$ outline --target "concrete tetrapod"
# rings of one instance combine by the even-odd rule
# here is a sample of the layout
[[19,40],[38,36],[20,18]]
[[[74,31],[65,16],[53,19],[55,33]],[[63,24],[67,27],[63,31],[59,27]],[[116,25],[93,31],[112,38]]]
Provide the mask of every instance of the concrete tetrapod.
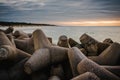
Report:
[[83,48],[80,48],[80,50],[85,56],[89,56],[88,55],[87,51]]
[[31,55],[21,50],[8,45],[4,45],[0,47],[0,60],[12,60],[15,61],[13,60],[19,61],[27,57],[31,57]]
[[8,45],[2,45],[0,48],[0,60],[5,60],[10,59],[8,60],[15,59],[16,55],[16,52],[15,48]]
[[13,32],[14,30],[14,28],[12,27],[8,27],[4,32],[7,34],[9,34]]
[[118,76],[120,76],[120,66],[100,66],[102,67],[113,73]]
[[20,30],[16,30],[13,35],[18,39],[20,39],[29,38],[28,34]]
[[14,36],[13,38],[12,34],[7,34],[8,39],[9,39],[12,44],[13,47],[16,47],[16,45],[14,41]]
[[88,56],[89,56],[91,52],[93,55],[93,52],[95,56],[98,55],[108,47],[110,45],[103,43],[99,42],[90,36],[86,34],[83,34],[80,38],[80,40],[84,47],[87,51],[89,53]]
[[82,74],[78,76],[77,76],[70,80],[100,80],[99,76],[98,78],[94,73],[88,72],[86,72]]
[[[8,37],[6,36],[6,34],[0,31],[0,58],[2,61],[3,59],[7,59],[7,57],[10,57],[11,54],[14,54],[15,51],[15,47],[14,44],[11,43],[11,41],[8,39]],[[9,51],[11,51],[11,54],[8,54]],[[9,48],[11,48],[11,50]],[[3,48],[6,47],[6,48]],[[6,50],[9,50],[9,51]],[[9,46],[7,47],[7,46]],[[10,47],[8,48],[8,47]],[[6,49],[7,48],[7,49]],[[12,56],[11,57],[12,57]]]
[[47,48],[51,46],[52,46],[50,42],[44,33],[41,29],[38,29],[34,31],[33,34],[33,39],[34,45],[34,49],[37,50],[41,48]]
[[74,40],[75,39],[69,38],[68,41],[70,46],[73,47],[77,45],[78,44],[80,44]]
[[105,49],[106,49],[111,45],[108,44],[99,42],[97,45],[97,49],[98,47],[97,52],[99,56]]
[[30,74],[34,71],[36,71],[49,65],[50,65],[50,54],[48,49],[40,49],[36,51],[35,52],[25,64],[24,67],[26,69],[24,69],[27,74]]
[[[23,56],[25,59],[25,57],[29,57],[32,55],[29,55],[29,54],[22,51],[16,48],[14,44],[11,44],[14,42],[11,42],[5,34],[6,33],[0,32],[0,42],[1,40],[0,45],[0,60],[11,60],[18,59],[22,58],[23,60]],[[18,57],[18,55],[19,55],[19,56]]]
[[56,46],[52,46],[45,34],[44,34],[42,30],[38,29],[34,31],[33,34],[34,47],[36,51],[34,52],[32,56],[25,64],[25,72],[27,72],[29,74],[35,71],[37,71],[37,70],[49,65],[61,62],[65,60],[66,58],[67,60],[67,53],[68,49],[66,48]]
[[67,60],[67,50],[63,48],[54,46],[53,46],[51,47],[49,48],[51,49],[45,48],[43,48],[35,51],[35,53],[31,56],[33,57],[29,57],[31,58],[26,62],[24,68],[25,66],[25,72],[29,74],[40,69],[42,69],[42,68],[52,64],[58,63],[64,61],[66,58]]
[[[29,38],[25,38],[21,40],[22,39],[14,39],[14,43],[15,42],[17,48],[22,50],[30,54],[33,54],[35,50],[34,47],[33,37]],[[52,38],[48,38],[48,39],[52,41]],[[36,45],[36,44],[35,43],[35,45]]]
[[14,28],[13,27],[9,27],[5,30],[0,29],[0,33],[1,31],[4,32],[5,34],[9,34],[13,32]]
[[51,62],[51,64],[59,63],[64,61],[68,59],[67,52],[68,54],[68,48],[65,48],[57,46],[52,46],[49,48],[51,60],[50,58]]
[[92,56],[88,58],[90,59],[97,63],[101,65],[117,65],[117,63],[120,57],[120,44],[115,42],[112,44],[106,49],[98,56]]
[[101,66],[91,60],[86,58],[85,58],[78,64],[77,69],[80,75],[81,74],[82,74],[86,72],[90,72],[94,73],[102,80],[120,80],[120,77],[117,76],[105,69],[106,68],[100,67]]
[[13,46],[13,45],[8,38],[5,33],[4,33],[0,31],[0,46],[3,45],[8,45]]
[[22,50],[30,54],[33,54],[34,52],[34,47],[33,38],[27,38],[23,40],[18,39],[14,39],[14,41],[16,45],[17,48]]
[[59,38],[57,45],[59,46],[68,48],[69,47],[68,42],[67,36],[65,35],[61,35]]
[[51,44],[52,42],[52,37],[48,37],[48,39],[50,42]]
[[111,38],[106,38],[103,42],[103,43],[112,44],[113,42]]
[[[103,77],[103,79],[107,79],[106,78],[109,80],[119,80],[119,77],[118,77],[105,69],[100,67],[99,65],[94,62],[90,61],[92,60],[87,59],[87,57],[83,55],[83,53],[79,51],[79,49],[75,47],[71,48],[73,49],[69,49],[68,54],[69,60],[71,64],[72,71],[74,75],[76,74],[77,76],[77,72],[78,70],[79,74],[83,74],[85,72],[92,72],[96,74],[99,78]],[[77,66],[77,70],[76,72],[76,68]],[[108,77],[105,77],[106,76]]]
[[74,77],[80,74],[78,73],[77,69],[77,66],[80,61],[85,58],[87,58],[77,47],[73,47],[69,49],[68,52],[68,56],[70,64],[71,70],[72,68],[72,73]]
[[79,39],[82,44],[89,44],[87,45],[91,44],[94,44],[99,43],[99,42],[87,34],[85,32]]
[[16,57],[16,61],[17,59],[21,60],[25,58],[30,58],[32,55],[25,52],[21,50],[16,48],[16,52],[17,56]]

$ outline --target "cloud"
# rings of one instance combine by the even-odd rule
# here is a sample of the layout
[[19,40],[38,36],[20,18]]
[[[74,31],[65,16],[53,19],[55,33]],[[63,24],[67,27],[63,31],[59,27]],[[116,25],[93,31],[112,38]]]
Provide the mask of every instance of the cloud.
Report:
[[0,16],[0,20],[4,20],[9,21],[7,20],[13,21],[17,21],[34,22],[55,22],[73,21],[90,20],[101,20],[120,19],[120,0],[0,0],[0,11],[1,9]]

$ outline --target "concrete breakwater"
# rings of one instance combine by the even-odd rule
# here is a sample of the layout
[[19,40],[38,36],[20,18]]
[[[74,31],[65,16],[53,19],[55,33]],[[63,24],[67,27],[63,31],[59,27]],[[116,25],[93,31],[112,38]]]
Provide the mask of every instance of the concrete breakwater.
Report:
[[52,38],[46,35],[41,29],[37,29],[32,32],[34,33],[26,33],[22,31],[18,30],[14,31],[14,28],[10,27],[5,30],[0,30],[0,80],[71,80],[120,80],[120,61],[119,63],[120,57],[120,44],[117,42],[112,41],[110,38],[106,38],[103,42],[101,42],[95,39],[86,33],[81,36],[80,36],[79,40],[81,43],[76,42],[76,40],[69,38],[65,35],[60,36],[57,44],[53,44]]

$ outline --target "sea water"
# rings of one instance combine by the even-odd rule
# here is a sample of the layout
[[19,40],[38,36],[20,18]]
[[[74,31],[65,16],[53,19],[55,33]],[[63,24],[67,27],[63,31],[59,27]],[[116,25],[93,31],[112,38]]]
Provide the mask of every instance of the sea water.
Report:
[[[38,29],[42,29],[43,31],[46,35],[46,36],[51,37],[52,37],[53,43],[54,43],[56,44],[58,40],[58,39],[61,35],[65,35],[69,38],[73,38],[75,40],[80,43],[79,39],[81,35],[85,33],[91,36],[97,40],[102,42],[103,40],[107,38],[111,38],[114,42],[119,42],[120,44],[120,27],[119,27],[112,26],[114,27],[109,26],[111,27],[107,26],[102,27],[92,26],[82,26],[78,27],[77,25],[77,27],[73,26],[67,27],[69,26],[56,26],[58,27],[54,26],[44,26],[40,27],[36,26],[28,27],[29,26],[25,27],[14,27],[15,30],[21,30],[27,33],[31,33],[35,30]],[[0,28],[2,28],[1,26]]]

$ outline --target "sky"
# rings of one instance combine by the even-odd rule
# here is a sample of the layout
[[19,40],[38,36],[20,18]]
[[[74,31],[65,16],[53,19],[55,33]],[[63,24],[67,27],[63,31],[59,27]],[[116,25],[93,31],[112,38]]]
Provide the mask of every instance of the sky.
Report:
[[20,22],[40,23],[46,23],[59,25],[76,26],[120,26],[120,0],[0,0],[0,21]]

